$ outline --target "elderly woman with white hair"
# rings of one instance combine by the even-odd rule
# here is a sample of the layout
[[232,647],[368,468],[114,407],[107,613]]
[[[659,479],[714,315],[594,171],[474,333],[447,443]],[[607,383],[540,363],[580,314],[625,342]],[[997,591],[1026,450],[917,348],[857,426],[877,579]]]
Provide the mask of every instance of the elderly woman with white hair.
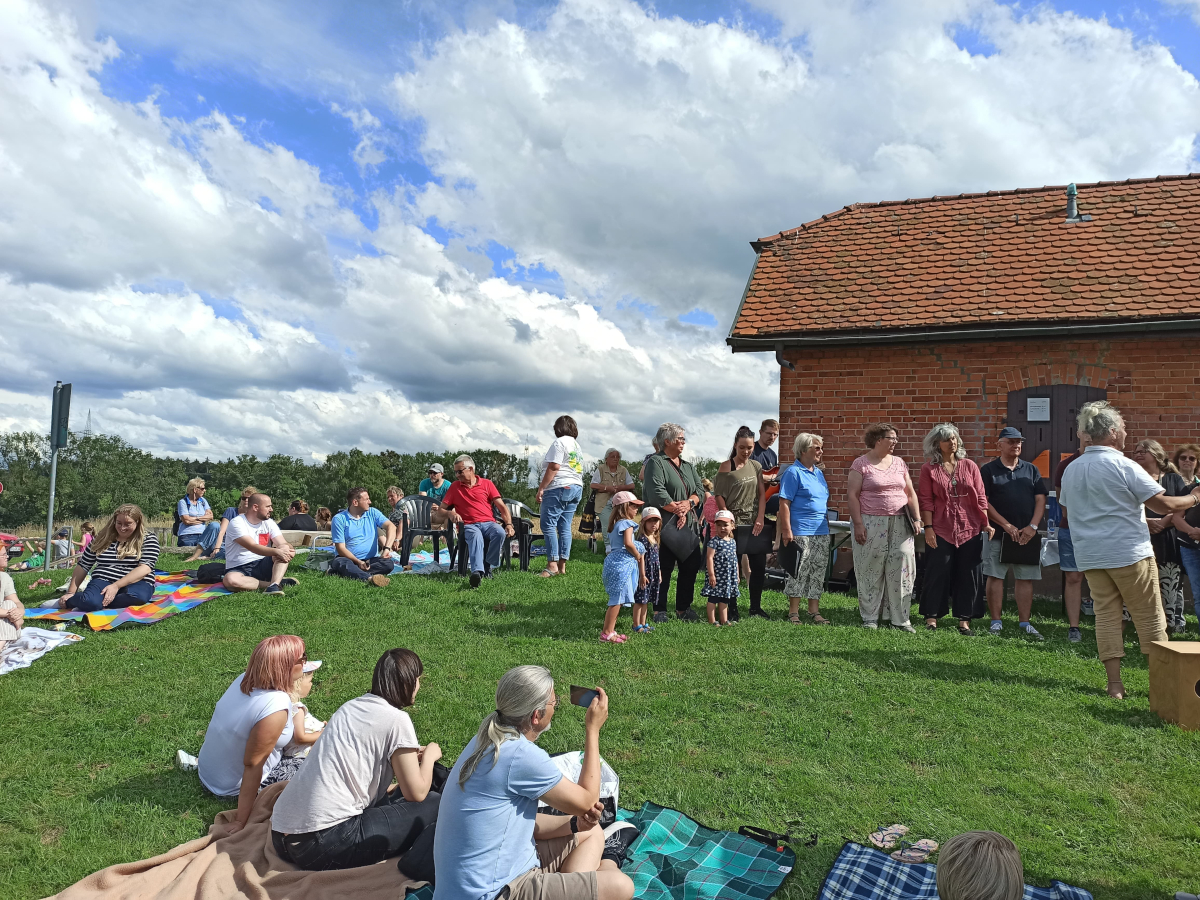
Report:
[[1076,563],[1086,576],[1094,603],[1098,655],[1106,670],[1109,696],[1123,700],[1126,691],[1121,679],[1121,660],[1125,653],[1122,632],[1122,606],[1129,610],[1144,654],[1154,642],[1168,640],[1167,625],[1161,602],[1157,567],[1145,512],[1146,508],[1161,515],[1181,513],[1200,505],[1200,486],[1181,497],[1168,496],[1163,486],[1122,452],[1127,436],[1122,415],[1104,400],[1084,404],[1077,419],[1079,432],[1088,434],[1092,444],[1064,471],[1059,502],[1069,511]]
[[802,598],[807,602],[807,619],[811,624],[826,625],[830,622],[819,613],[819,601],[823,591],[830,553],[830,532],[828,522],[829,490],[822,471],[823,439],[817,434],[800,433],[793,444],[794,461],[780,479],[778,526],[781,562],[788,574],[785,584],[785,592],[789,599],[789,622],[800,624],[799,604]]
[[928,461],[922,467],[919,478],[918,499],[925,526],[926,553],[923,588],[918,609],[929,630],[936,630],[938,620],[953,610],[960,634],[971,635],[970,622],[977,614],[976,606],[981,589],[982,533],[993,533],[987,517],[987,500],[979,467],[967,457],[959,430],[950,422],[935,425],[924,438],[923,449]]
[[[593,474],[590,484],[591,489],[596,496],[596,504],[602,506],[598,513],[601,527],[599,533],[608,534],[608,525],[612,510],[612,496],[621,491],[631,490],[635,482],[632,476],[622,464],[619,450],[610,447],[605,452],[603,460],[598,464]],[[607,542],[605,544],[607,553]]]
[[660,510],[663,517],[660,541],[661,582],[654,618],[655,622],[667,622],[666,604],[672,573],[678,564],[679,574],[676,589],[676,616],[683,621],[697,621],[698,615],[691,608],[694,597],[696,579],[704,561],[700,537],[700,515],[707,493],[693,465],[681,458],[687,440],[683,427],[674,423],[665,423],[659,427],[654,444],[660,450],[646,461],[644,468],[643,498],[647,504]]

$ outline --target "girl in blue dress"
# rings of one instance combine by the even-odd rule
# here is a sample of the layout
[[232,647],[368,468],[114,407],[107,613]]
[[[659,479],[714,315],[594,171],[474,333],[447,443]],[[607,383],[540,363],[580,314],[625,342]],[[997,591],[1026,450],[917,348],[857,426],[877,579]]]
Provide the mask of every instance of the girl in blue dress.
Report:
[[721,510],[716,513],[713,525],[714,533],[709,539],[707,547],[707,581],[701,592],[708,600],[707,613],[709,623],[719,627],[736,623],[728,619],[729,603],[736,603],[739,593],[738,560],[734,532],[735,518],[730,510]]
[[661,583],[661,569],[659,555],[659,531],[662,524],[660,511],[653,507],[643,507],[637,542],[644,545],[643,569],[645,576],[645,585],[636,590],[633,611],[634,631],[638,633],[647,633],[655,629],[648,622],[648,608],[656,603]]
[[643,557],[645,546],[633,538],[638,525],[634,519],[636,507],[643,504],[631,492],[621,491],[614,495],[608,529],[609,551],[602,570],[603,583],[608,595],[608,605],[600,638],[602,642],[625,643],[627,636],[615,632],[617,619],[622,606],[632,606],[637,588],[646,586]]

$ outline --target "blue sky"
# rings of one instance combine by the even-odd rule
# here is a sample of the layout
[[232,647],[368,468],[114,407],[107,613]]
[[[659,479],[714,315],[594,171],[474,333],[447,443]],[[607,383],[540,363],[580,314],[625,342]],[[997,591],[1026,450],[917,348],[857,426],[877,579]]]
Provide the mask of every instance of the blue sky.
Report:
[[163,453],[293,453],[308,458],[352,446],[406,450],[484,446],[520,449],[565,410],[579,418],[584,449],[597,454],[610,445],[640,451],[663,418],[686,423],[694,453],[723,453],[737,426],[778,412],[778,370],[769,354],[731,354],[724,342],[754,258],[749,242],[853,202],[1177,173],[1196,169],[1200,115],[1200,34],[1191,16],[1200,1],[1008,7],[997,0],[773,0],[727,3],[673,0],[648,7],[629,0],[332,2],[328,1],[12,0],[4,8],[6,66],[0,67],[0,299],[12,320],[0,343],[14,378],[0,387],[0,429],[42,427],[48,382],[69,381],[100,427]]

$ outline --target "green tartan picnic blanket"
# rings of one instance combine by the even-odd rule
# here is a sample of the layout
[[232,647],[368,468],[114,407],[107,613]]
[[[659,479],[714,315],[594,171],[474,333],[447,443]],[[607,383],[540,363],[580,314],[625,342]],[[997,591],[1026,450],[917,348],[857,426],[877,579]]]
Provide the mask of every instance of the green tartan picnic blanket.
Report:
[[[750,838],[733,833],[706,828],[678,811],[646,802],[639,811],[619,810],[618,819],[633,823],[641,833],[632,845],[623,871],[635,882],[635,897],[656,900],[765,900],[776,892],[794,865],[795,855],[791,849],[777,850]],[[433,888],[428,886],[408,894],[409,900],[432,900]]]

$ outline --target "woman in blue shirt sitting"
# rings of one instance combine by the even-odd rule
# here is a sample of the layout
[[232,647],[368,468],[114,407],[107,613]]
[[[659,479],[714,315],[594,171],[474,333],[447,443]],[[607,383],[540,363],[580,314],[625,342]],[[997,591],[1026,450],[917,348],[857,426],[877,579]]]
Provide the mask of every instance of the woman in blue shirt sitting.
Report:
[[780,503],[778,518],[781,563],[788,573],[785,588],[790,603],[789,622],[800,624],[799,605],[801,598],[807,599],[807,620],[814,624],[826,625],[830,622],[819,613],[819,601],[823,590],[830,550],[828,515],[829,490],[820,466],[823,453],[823,439],[816,434],[802,433],[796,437],[793,448],[795,460],[782,476],[779,495]]

